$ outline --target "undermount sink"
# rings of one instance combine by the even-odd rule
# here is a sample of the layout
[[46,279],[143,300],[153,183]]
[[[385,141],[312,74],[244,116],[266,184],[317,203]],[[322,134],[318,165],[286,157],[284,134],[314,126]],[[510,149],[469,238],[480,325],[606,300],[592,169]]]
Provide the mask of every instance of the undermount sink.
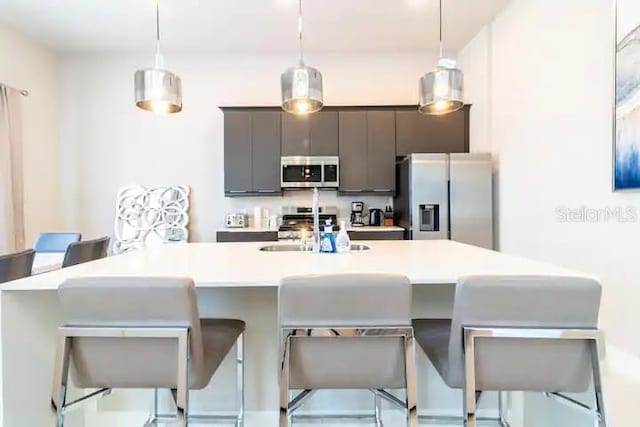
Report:
[[[282,244],[280,245],[274,245],[264,246],[260,248],[260,251],[267,252],[310,252],[310,250],[304,250],[301,245],[297,244]],[[371,250],[369,246],[362,244],[351,244],[351,251],[364,251]]]

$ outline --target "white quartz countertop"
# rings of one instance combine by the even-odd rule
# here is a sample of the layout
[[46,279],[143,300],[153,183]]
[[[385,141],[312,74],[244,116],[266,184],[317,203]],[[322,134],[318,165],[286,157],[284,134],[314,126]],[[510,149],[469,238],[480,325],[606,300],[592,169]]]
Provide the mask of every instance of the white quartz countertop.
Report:
[[298,252],[263,252],[258,249],[271,243],[265,242],[237,243],[193,243],[160,245],[67,268],[2,284],[1,291],[55,290],[66,278],[82,276],[191,276],[199,287],[275,287],[283,277],[291,275],[341,273],[397,273],[407,275],[414,284],[454,283],[463,275],[541,275],[586,276],[580,273],[562,268],[447,240],[415,241],[370,241],[358,242],[370,246],[371,250],[344,254],[318,254]]

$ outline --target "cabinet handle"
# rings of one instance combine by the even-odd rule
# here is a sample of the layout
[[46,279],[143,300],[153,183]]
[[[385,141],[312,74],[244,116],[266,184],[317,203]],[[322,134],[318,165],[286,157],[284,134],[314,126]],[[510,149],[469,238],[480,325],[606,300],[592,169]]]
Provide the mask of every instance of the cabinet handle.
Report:
[[228,193],[235,193],[233,194],[242,193],[247,193],[247,191],[245,190],[229,190]]
[[377,192],[393,192],[393,190],[389,189],[375,189],[372,191]]
[[261,193],[269,193],[269,194],[281,192],[277,190],[259,190],[256,192]]

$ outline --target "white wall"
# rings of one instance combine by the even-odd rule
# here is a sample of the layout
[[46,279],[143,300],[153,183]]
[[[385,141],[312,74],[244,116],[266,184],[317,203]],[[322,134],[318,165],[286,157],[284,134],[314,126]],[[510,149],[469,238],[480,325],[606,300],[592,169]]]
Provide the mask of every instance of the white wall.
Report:
[[464,92],[465,102],[472,104],[472,113],[470,119],[470,152],[491,152],[492,147],[490,122],[491,116],[490,76],[491,72],[491,28],[488,26],[483,28],[467,46],[457,56],[458,66],[464,72]]
[[[229,199],[223,197],[223,116],[218,106],[241,105],[280,105],[280,73],[297,59],[292,56],[219,56],[212,54],[166,55],[167,67],[182,76],[184,93],[184,111],[172,116],[159,116],[137,109],[133,103],[133,75],[136,69],[150,64],[152,51],[145,55],[82,55],[65,57],[63,67],[64,98],[62,128],[64,203],[66,223],[88,235],[111,234],[113,226],[115,195],[121,186],[132,183],[147,185],[162,184],[187,184],[192,186],[192,236],[194,240],[211,241],[215,239],[215,230],[222,227],[224,213],[241,209],[250,209],[257,203],[274,210],[281,205],[310,204],[310,195],[306,193],[281,198]],[[308,55],[307,62],[323,71],[326,105],[416,104],[419,76],[435,64],[434,55],[417,54],[379,55],[338,54]],[[343,215],[352,199],[323,193],[322,204],[341,205]],[[365,200],[383,207],[388,198],[369,198]]]
[[[474,103],[471,142],[489,144],[499,166],[499,243],[502,251],[563,265],[596,275],[605,286],[600,320],[610,342],[608,365],[611,383],[608,392],[613,425],[635,425],[626,415],[636,411],[631,403],[640,399],[640,334],[637,327],[640,321],[637,303],[640,297],[638,251],[640,236],[639,219],[626,223],[605,219],[594,222],[563,222],[557,213],[560,208],[634,208],[640,212],[640,193],[615,193],[611,192],[612,172],[613,30],[613,9],[611,0],[564,0],[555,2],[535,0],[513,0],[489,27],[485,28],[460,54],[460,62],[465,65],[468,102]],[[479,118],[478,111],[488,111],[488,115]]]
[[61,78],[59,60],[56,54],[8,27],[0,26],[0,83],[29,91],[31,95],[22,98],[23,120],[25,214],[25,229],[27,246],[31,245],[38,232],[62,230],[60,186],[60,121],[61,95],[60,84]]

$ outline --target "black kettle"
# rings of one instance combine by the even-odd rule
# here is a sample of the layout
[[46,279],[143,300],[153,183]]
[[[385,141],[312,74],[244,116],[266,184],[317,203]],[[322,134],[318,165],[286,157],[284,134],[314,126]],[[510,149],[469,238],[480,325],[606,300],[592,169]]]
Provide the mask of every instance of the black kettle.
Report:
[[384,214],[382,210],[380,209],[375,208],[369,210],[369,225],[372,226],[381,226],[383,223]]

